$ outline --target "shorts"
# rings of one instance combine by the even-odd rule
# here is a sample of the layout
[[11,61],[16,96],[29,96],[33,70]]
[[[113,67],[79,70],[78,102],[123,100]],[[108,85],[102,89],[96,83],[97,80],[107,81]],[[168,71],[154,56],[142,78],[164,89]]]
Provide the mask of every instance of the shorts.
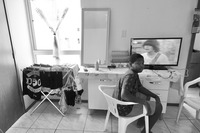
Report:
[[[141,104],[137,104],[135,105],[134,105],[131,112],[127,115],[125,116],[130,117],[131,117],[139,115],[143,113],[143,105]],[[146,101],[149,103],[151,110],[151,114],[149,115],[152,115],[155,111],[155,107],[156,103],[153,101]]]
[[[136,105],[131,105],[124,107],[121,105],[120,108],[118,106],[119,115],[129,117],[131,117],[139,115],[143,113],[143,105],[141,104],[134,104]],[[152,115],[155,111],[155,107],[156,105],[155,101],[146,101],[149,103],[151,110],[151,114],[149,115]],[[148,99],[147,96],[144,95],[144,94],[137,92],[136,95],[136,97],[140,97],[139,98],[147,100]]]

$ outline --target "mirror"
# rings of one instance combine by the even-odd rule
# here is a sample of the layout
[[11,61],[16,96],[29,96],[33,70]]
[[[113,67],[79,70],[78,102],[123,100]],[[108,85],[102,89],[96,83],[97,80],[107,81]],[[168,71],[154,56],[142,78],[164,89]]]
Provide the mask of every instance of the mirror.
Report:
[[99,59],[101,61],[101,65],[108,65],[109,60],[108,59],[108,50],[109,34],[110,14],[110,9],[108,8],[83,8],[82,11],[82,46],[81,51],[82,49],[81,60],[81,65],[84,66],[94,66],[95,62]]

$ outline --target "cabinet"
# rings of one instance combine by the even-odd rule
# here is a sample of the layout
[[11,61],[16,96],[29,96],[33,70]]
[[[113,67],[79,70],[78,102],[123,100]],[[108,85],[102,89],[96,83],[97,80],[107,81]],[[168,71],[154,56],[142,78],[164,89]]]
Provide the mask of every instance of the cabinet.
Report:
[[[88,80],[88,105],[89,109],[95,109],[106,110],[107,108],[107,104],[105,99],[101,93],[99,92],[98,87],[100,85],[117,85],[119,80],[121,76],[123,76],[128,69],[126,68],[119,68],[113,69],[101,68],[99,69],[101,70],[97,71],[93,68],[88,68],[88,71],[86,72],[82,70],[80,70],[78,75],[79,75],[80,78],[87,78]],[[157,74],[151,70],[145,70],[141,73],[139,73],[140,80],[144,87],[155,93],[160,97],[162,105],[163,105],[163,113],[165,113],[168,99],[168,94],[170,86],[170,77],[169,80],[162,78],[161,74],[163,74],[167,76],[168,72],[165,70],[161,70],[160,69],[159,74]],[[109,93],[113,93],[111,89]]]
[[[106,102],[105,98],[102,95],[98,90],[98,86],[103,84],[104,85],[111,85],[116,84],[116,82],[110,79],[92,79],[88,80],[88,105],[89,109],[98,109],[103,110],[107,109],[107,104],[105,104]],[[109,93],[112,93],[112,90],[110,90]]]

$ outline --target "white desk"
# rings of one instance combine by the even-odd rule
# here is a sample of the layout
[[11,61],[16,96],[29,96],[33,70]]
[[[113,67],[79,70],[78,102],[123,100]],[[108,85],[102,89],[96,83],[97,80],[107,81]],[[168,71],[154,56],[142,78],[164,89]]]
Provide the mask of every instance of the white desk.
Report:
[[[98,87],[100,84],[109,85],[117,85],[118,82],[121,76],[123,76],[128,69],[129,68],[117,68],[113,69],[101,68],[97,71],[93,68],[87,68],[88,71],[84,71],[82,68],[77,75],[81,78],[87,78],[88,80],[88,103],[89,109],[95,109],[106,110],[107,108],[107,104],[104,98],[100,92],[99,93]],[[160,97],[162,105],[163,105],[163,113],[165,113],[168,99],[168,95],[170,84],[171,81],[175,81],[179,78],[177,72],[173,71],[161,70],[148,70],[144,69],[142,73],[139,73],[140,80],[144,87],[145,87],[155,93]]]

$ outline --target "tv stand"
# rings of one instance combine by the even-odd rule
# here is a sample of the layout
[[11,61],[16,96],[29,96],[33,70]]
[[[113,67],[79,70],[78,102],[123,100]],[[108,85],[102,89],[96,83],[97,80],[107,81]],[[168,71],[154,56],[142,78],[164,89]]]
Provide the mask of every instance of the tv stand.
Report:
[[144,69],[157,70],[169,70],[164,66],[155,66],[151,65],[149,66],[145,66]]

